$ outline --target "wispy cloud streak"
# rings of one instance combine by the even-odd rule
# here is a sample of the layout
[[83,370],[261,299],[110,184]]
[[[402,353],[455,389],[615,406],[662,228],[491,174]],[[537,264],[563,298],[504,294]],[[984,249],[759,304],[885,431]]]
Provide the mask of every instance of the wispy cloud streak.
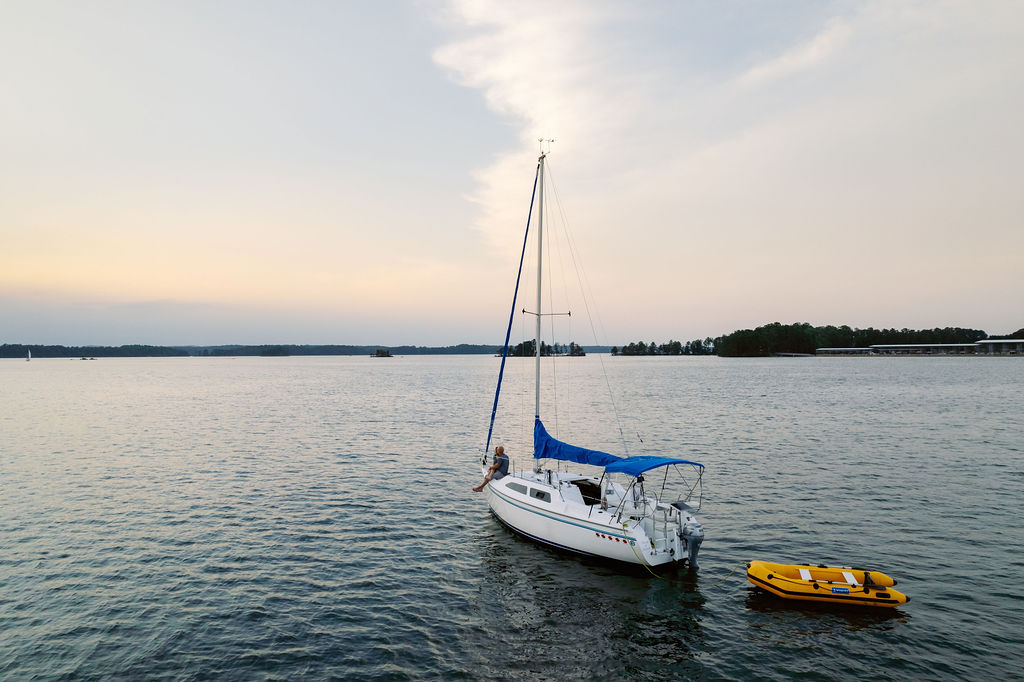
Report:
[[[480,90],[491,108],[517,130],[522,143],[477,172],[480,229],[508,248],[509,226],[519,224],[524,200],[509,190],[522,187],[536,136],[557,136],[556,160],[574,185],[574,202],[589,231],[607,244],[597,256],[600,266],[632,273],[639,291],[663,291],[656,303],[636,302],[636,292],[607,295],[638,316],[668,313],[709,332],[779,318],[871,324],[969,324],[997,326],[968,301],[988,294],[981,282],[992,269],[1023,268],[1024,250],[1024,239],[1011,216],[1024,207],[1013,185],[1024,144],[1015,115],[1024,105],[1024,94],[1012,84],[1024,81],[1024,6],[1001,3],[876,2],[809,6],[784,17],[748,6],[735,25],[757,39],[730,35],[709,9],[561,2],[551,14],[541,5],[455,2],[448,17],[464,35],[436,51],[434,59],[461,83]],[[1004,246],[995,249],[975,242],[963,249],[944,246],[980,224]],[[899,292],[895,299],[865,304],[863,292]],[[703,28],[720,30],[713,41],[700,37]],[[1009,287],[1024,296],[1024,282]]]

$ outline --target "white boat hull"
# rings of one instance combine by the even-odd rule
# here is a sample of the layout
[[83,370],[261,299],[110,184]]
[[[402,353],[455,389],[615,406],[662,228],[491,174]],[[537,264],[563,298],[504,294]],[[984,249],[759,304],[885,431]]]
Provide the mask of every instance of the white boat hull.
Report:
[[[573,476],[553,474],[555,485],[547,484],[545,475],[528,473],[509,476],[492,482],[485,488],[490,508],[500,521],[517,533],[544,544],[582,554],[626,563],[653,566],[685,562],[688,556],[687,543],[678,530],[681,526],[680,517],[694,519],[666,505],[659,505],[665,518],[660,524],[654,519],[616,513],[615,509],[603,510],[599,504],[588,505],[566,498],[575,488],[564,480]],[[510,488],[510,482],[530,491],[526,495]],[[546,493],[552,498],[548,501],[534,497],[535,492]]]

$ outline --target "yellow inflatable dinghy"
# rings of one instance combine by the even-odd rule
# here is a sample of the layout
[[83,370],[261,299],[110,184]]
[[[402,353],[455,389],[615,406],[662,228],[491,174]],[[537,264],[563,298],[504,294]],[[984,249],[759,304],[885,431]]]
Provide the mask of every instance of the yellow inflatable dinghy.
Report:
[[747,578],[750,583],[775,595],[789,599],[867,606],[895,607],[910,600],[908,596],[892,588],[897,581],[883,573],[852,568],[804,565],[790,565],[751,560],[747,565]]

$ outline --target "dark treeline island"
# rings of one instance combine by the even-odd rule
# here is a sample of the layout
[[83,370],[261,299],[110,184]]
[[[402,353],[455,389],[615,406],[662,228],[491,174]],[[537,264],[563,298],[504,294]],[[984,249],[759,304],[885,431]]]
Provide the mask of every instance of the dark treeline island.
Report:
[[653,341],[649,343],[642,342],[633,342],[619,348],[614,346],[611,349],[611,354],[628,356],[639,355],[711,355],[715,353],[715,340],[707,338],[684,342],[671,340],[667,343],[657,344]]
[[[776,322],[752,329],[739,330],[727,335],[684,342],[671,340],[666,343],[636,341],[622,346],[580,346],[574,342],[549,344],[542,342],[541,355],[583,356],[591,352],[628,356],[715,355],[726,357],[755,357],[779,354],[814,354],[818,348],[865,348],[880,344],[968,344],[983,340],[1024,339],[1024,327],[1007,335],[988,335],[985,331],[952,327],[921,330],[899,329],[855,329],[848,326],[813,326],[808,323],[783,324]],[[82,346],[1,344],[0,358],[26,358],[30,351],[33,358],[123,357],[312,356],[347,355],[381,355],[384,350],[392,355],[501,354],[502,347],[498,345],[470,344],[436,347],[427,346],[335,345],[285,345],[154,346],[137,344],[117,346]],[[534,340],[526,340],[509,349],[509,356],[533,356],[535,348]]]
[[983,340],[1014,339],[1024,338],[1024,328],[1010,334],[989,336],[985,331],[952,327],[921,330],[901,329],[854,329],[848,326],[813,326],[808,323],[783,324],[776,322],[753,329],[739,330],[724,336],[682,343],[675,341],[660,344],[654,343],[636,342],[610,349],[613,355],[714,355],[725,357],[759,357],[780,354],[803,354],[812,355],[820,348],[865,348],[881,344],[968,344]]
[[807,323],[784,325],[777,322],[752,329],[739,330],[715,340],[715,353],[725,357],[753,357],[777,354],[814,354],[817,348],[866,348],[878,344],[939,344],[972,343],[989,338],[985,331],[952,327],[921,330],[899,329],[853,329],[847,326],[823,326],[815,327]]
[[[572,356],[577,357],[586,356],[585,348],[573,342],[566,344],[555,342],[552,346],[541,340],[541,356]],[[534,340],[527,340],[518,344],[513,348],[509,348],[508,355],[512,357],[531,357],[535,355],[536,349]],[[501,352],[500,347],[497,352]]]

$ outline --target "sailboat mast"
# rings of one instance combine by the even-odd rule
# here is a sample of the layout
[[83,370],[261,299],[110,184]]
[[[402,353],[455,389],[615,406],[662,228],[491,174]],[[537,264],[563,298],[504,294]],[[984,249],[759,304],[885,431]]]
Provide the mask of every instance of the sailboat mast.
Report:
[[539,158],[538,229],[537,274],[536,340],[535,347],[535,416],[539,417],[540,411],[541,348],[542,296],[541,288],[542,284],[543,223],[544,207],[544,168],[545,154],[542,152]]

